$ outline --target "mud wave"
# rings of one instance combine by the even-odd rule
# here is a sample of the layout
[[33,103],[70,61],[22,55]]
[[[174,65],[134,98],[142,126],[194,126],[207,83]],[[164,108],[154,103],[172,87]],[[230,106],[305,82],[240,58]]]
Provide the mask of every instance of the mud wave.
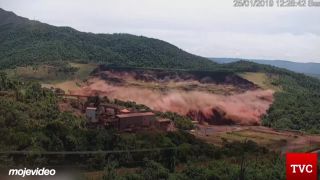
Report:
[[233,123],[247,125],[253,125],[260,124],[261,118],[266,112],[273,101],[273,90],[251,90],[244,93],[229,96],[212,94],[211,93],[196,91],[180,91],[174,90],[167,92],[142,88],[119,86],[108,84],[106,81],[96,78],[89,80],[88,85],[83,87],[79,90],[72,91],[71,93],[75,94],[92,95],[97,94],[128,101],[134,101],[138,103],[146,105],[154,110],[164,112],[168,111],[175,112],[182,115],[187,115],[197,120],[215,124]]

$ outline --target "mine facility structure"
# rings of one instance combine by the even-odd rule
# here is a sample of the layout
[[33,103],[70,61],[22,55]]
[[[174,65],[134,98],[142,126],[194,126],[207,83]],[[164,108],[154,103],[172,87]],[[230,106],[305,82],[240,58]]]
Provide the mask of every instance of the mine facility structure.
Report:
[[133,128],[146,128],[151,127],[153,122],[155,122],[156,118],[154,113],[152,112],[135,112],[133,113],[117,114],[116,117],[118,125],[118,129],[121,130],[129,130]]
[[5,91],[0,91],[0,96],[6,96],[15,97],[16,96],[15,92]]
[[[78,99],[77,108],[81,110],[85,115],[87,122],[90,127],[97,127],[114,128],[120,131],[124,131],[128,132],[141,130],[146,129],[152,129],[154,128],[165,131],[174,131],[175,129],[173,122],[169,119],[165,119],[157,118],[153,112],[147,111],[135,111],[127,109],[115,104],[107,103],[103,102],[97,103],[88,102],[88,98],[97,98],[97,96],[76,95],[64,94],[57,94],[65,99]],[[87,102],[83,102],[84,99]]]

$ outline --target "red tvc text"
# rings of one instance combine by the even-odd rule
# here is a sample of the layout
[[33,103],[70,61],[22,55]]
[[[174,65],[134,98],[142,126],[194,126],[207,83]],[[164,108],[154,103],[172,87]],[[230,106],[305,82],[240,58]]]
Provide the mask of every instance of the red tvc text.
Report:
[[286,156],[286,174],[287,180],[317,180],[317,162],[318,158],[316,153],[287,153]]

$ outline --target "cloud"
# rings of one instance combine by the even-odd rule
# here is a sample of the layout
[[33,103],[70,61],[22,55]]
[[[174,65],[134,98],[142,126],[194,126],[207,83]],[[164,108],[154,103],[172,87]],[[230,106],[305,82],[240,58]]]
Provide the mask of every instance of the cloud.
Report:
[[181,48],[202,56],[221,57],[265,58],[320,62],[319,55],[320,39],[320,25],[318,21],[320,14],[319,8],[279,8],[275,7],[269,8],[233,8],[233,0],[164,0],[54,0],[35,0],[31,1],[21,0],[0,0],[0,6],[6,9],[11,10],[22,16],[42,21],[50,24],[62,26],[70,26],[82,31],[101,33],[115,33],[122,32],[158,38],[173,43]]

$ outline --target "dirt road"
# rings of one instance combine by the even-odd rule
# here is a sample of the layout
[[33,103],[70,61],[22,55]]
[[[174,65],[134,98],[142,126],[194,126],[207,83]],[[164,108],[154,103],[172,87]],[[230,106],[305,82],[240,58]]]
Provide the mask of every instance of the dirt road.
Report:
[[320,135],[310,135],[299,132],[289,131],[276,130],[271,128],[260,126],[242,126],[236,125],[226,126],[202,125],[198,125],[195,131],[192,132],[195,136],[207,142],[220,146],[222,145],[223,141],[240,141],[251,140],[261,145],[273,150],[279,151],[283,153],[288,152],[293,152],[297,151],[306,152],[316,148],[320,148]]

